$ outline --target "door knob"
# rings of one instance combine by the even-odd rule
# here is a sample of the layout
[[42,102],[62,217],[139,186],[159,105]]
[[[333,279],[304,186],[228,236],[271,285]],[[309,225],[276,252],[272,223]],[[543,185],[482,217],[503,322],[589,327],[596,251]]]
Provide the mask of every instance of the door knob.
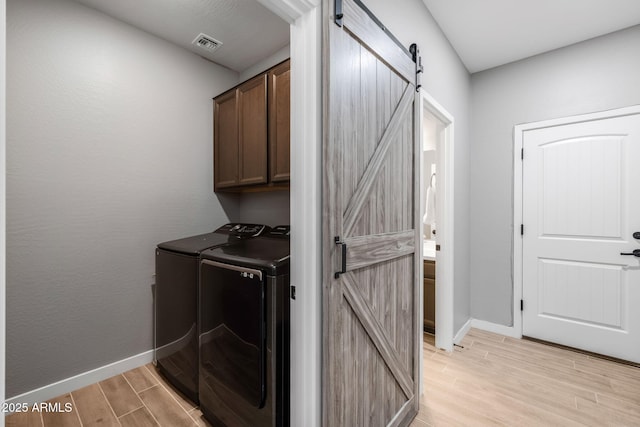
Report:
[[619,255],[627,255],[631,256],[640,257],[640,249],[635,249],[637,250],[633,250],[633,252],[629,253],[622,253]]
[[640,232],[634,232],[633,234],[633,238],[636,239],[640,239]]

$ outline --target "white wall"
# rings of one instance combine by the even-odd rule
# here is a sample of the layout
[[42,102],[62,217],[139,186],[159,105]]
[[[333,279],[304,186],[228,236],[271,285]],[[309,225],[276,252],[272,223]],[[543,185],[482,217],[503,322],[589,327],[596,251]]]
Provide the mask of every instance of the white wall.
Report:
[[7,396],[12,396],[145,351],[152,348],[152,289],[154,267],[154,247],[158,242],[214,229],[228,220],[228,212],[237,212],[237,204],[232,198],[220,203],[212,190],[212,97],[237,83],[238,75],[177,47],[78,4],[64,0],[8,0],[7,11]]
[[469,265],[470,259],[468,234],[469,230],[469,151],[470,143],[469,124],[470,78],[466,69],[424,4],[421,0],[365,0],[364,3],[401,42],[407,48],[413,43],[417,43],[423,59],[424,71],[422,85],[455,119],[455,208],[455,239],[454,308],[454,333],[460,329],[470,317]]
[[472,127],[473,143],[471,147],[471,295],[472,317],[503,325],[512,325],[512,299],[513,283],[511,275],[513,179],[513,126],[519,124],[640,104],[640,25],[632,28],[476,74],[472,75]]

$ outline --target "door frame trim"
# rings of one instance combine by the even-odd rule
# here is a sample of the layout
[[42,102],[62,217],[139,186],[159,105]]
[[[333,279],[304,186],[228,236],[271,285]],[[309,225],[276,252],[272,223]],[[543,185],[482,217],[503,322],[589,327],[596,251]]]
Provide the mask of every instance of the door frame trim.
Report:
[[513,132],[514,147],[513,152],[513,168],[514,172],[513,191],[512,255],[513,303],[513,337],[522,338],[523,334],[523,318],[520,303],[523,293],[523,247],[524,239],[517,224],[523,224],[523,203],[524,199],[523,188],[523,161],[521,154],[523,147],[524,132],[544,128],[617,117],[640,114],[640,105],[625,107],[541,121],[515,125]]
[[290,299],[291,348],[290,353],[290,425],[302,425],[310,427],[321,427],[322,410],[322,356],[322,188],[321,150],[322,146],[322,122],[321,61],[322,15],[321,0],[256,0],[290,24],[291,90],[291,119],[290,222],[293,232],[290,239],[291,251],[290,283],[296,287],[296,299]]
[[[438,241],[442,249],[436,253],[436,263],[442,267],[436,268],[436,347],[449,351],[453,351],[454,337],[454,282],[455,275],[454,238],[454,209],[455,205],[454,200],[454,156],[455,140],[454,136],[455,124],[454,117],[423,88],[420,88],[418,105],[420,153],[422,153],[423,141],[423,113],[425,109],[445,125],[445,132],[443,145],[444,173],[441,181],[445,183],[445,192],[437,192],[442,203],[436,204],[436,216],[444,219],[444,224],[439,229]],[[421,176],[420,195],[419,200],[423,200],[425,189],[423,184],[424,180]],[[419,219],[421,225],[425,207],[420,202]],[[420,290],[419,301],[423,301],[423,286],[419,286]],[[422,323],[424,306],[420,311],[420,323]],[[420,257],[423,258],[422,244],[419,244]],[[421,281],[423,274],[421,266],[419,277]],[[424,173],[423,167],[420,172]]]

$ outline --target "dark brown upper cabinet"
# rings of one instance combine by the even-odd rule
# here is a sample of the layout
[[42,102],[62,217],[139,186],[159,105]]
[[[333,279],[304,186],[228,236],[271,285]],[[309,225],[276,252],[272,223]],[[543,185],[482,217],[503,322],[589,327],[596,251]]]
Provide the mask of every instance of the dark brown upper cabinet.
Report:
[[267,118],[267,75],[260,75],[238,86],[237,90],[238,98],[238,135],[239,163],[239,185],[263,184],[268,182],[267,151],[268,135]]
[[281,182],[290,180],[290,63],[287,61],[269,70],[269,135],[270,179],[273,182]]
[[238,122],[237,99],[236,90],[234,89],[221,95],[215,99],[214,110],[214,161],[215,165],[214,170],[214,181],[216,190],[223,188],[238,186]]
[[214,100],[214,191],[263,191],[288,188],[290,165],[290,82],[289,59],[213,99]]

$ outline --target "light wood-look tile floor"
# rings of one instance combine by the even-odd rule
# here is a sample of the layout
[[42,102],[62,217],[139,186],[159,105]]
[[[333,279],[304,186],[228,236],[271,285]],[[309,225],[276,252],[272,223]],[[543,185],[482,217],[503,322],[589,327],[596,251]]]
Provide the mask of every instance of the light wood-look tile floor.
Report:
[[75,391],[51,400],[50,402],[60,402],[63,409],[66,403],[71,403],[73,409],[69,412],[35,412],[15,413],[5,418],[7,427],[79,427],[102,426],[144,427],[151,426],[181,427],[210,426],[196,405],[173,388],[162,378],[153,365],[149,364]]
[[[425,391],[418,416],[410,427],[447,426],[640,426],[640,369],[567,350],[472,329],[455,351],[448,353],[436,349],[432,336],[424,334],[424,371]],[[175,427],[208,425],[197,407],[167,384],[158,374],[152,365],[147,365],[56,398],[51,402],[71,403],[74,411],[67,413],[17,413],[6,417],[7,427],[56,426],[152,426]]]
[[420,412],[410,427],[439,426],[626,426],[640,427],[640,368],[593,357],[585,354],[525,340],[521,340],[472,329],[451,354],[435,348],[433,336],[425,334],[424,345],[424,395],[421,401]]

